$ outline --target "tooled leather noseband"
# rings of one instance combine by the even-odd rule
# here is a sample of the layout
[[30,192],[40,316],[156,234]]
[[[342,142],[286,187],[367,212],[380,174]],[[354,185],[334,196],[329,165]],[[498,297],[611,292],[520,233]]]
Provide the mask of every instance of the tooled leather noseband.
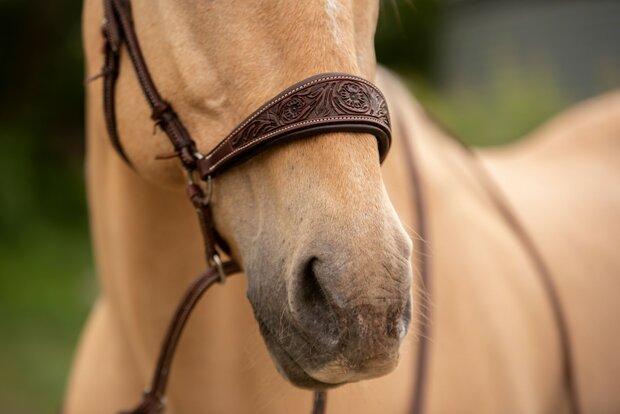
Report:
[[[208,268],[189,288],[177,309],[164,339],[151,385],[138,406],[127,413],[140,414],[158,413],[164,409],[164,397],[167,380],[175,349],[185,324],[193,309],[204,292],[217,281],[223,282],[226,277],[241,270],[239,265],[232,261],[223,262],[220,255],[229,252],[227,245],[215,229],[210,204],[210,194],[213,177],[225,171],[234,165],[257,154],[274,143],[330,132],[361,132],[373,134],[377,138],[380,162],[385,159],[391,143],[390,119],[385,99],[380,91],[371,83],[354,75],[339,73],[329,73],[313,76],[286,89],[254,112],[207,154],[202,154],[172,106],[162,98],[153,81],[143,56],[134,28],[130,0],[104,0],[104,17],[105,59],[102,75],[104,79],[104,108],[106,125],[111,142],[118,153],[129,165],[133,165],[122,145],[117,131],[115,109],[115,86],[119,71],[121,46],[125,44],[144,95],[152,110],[151,118],[166,134],[174,149],[174,156],[179,158],[188,176],[188,195],[196,210],[200,222]],[[315,392],[313,414],[325,413],[325,392]]]

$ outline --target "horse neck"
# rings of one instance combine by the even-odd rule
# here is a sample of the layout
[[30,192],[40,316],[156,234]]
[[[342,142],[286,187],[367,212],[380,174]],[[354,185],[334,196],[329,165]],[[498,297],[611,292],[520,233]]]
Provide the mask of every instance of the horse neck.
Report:
[[[163,335],[175,308],[188,285],[206,268],[198,222],[194,210],[183,191],[169,191],[146,181],[123,163],[110,147],[103,126],[91,122],[89,134],[88,181],[92,228],[102,300],[125,336],[124,340],[137,366],[142,383],[136,385],[140,389],[148,383]],[[247,344],[261,341],[245,296],[245,278],[237,275],[227,282],[225,288],[216,287],[206,294],[190,320],[174,364],[171,392],[196,378],[175,378],[176,374],[198,371],[184,368],[184,364],[203,367],[200,375],[217,374],[217,370],[208,368],[221,364],[223,360],[247,358]],[[210,383],[212,378],[203,379],[203,383]],[[230,361],[232,366],[239,361]]]

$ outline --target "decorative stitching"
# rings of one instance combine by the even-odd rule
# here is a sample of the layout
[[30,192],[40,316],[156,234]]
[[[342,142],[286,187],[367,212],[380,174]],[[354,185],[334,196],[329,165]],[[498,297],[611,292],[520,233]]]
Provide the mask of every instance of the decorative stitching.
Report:
[[[382,122],[379,118],[361,115],[359,116],[325,117],[312,120],[301,121],[281,128],[250,141],[235,149],[210,166],[208,170],[210,174],[217,166],[236,154],[243,151],[246,148],[266,139],[283,132],[303,125],[321,123],[325,121],[346,121],[363,120],[376,122],[389,127],[388,125]],[[209,155],[214,155],[219,147],[218,145]]]
[[316,84],[336,80],[352,80],[359,81],[370,87],[380,95],[385,102],[385,98],[381,91],[372,83],[362,78],[351,75],[344,75],[334,74],[311,80],[300,85],[281,95],[275,97],[263,105],[252,114],[241,124],[227,136],[207,154],[205,156],[206,159],[210,159],[219,148],[229,141],[229,139],[235,135],[252,121],[265,112],[275,104],[281,101],[287,97],[303,89]]

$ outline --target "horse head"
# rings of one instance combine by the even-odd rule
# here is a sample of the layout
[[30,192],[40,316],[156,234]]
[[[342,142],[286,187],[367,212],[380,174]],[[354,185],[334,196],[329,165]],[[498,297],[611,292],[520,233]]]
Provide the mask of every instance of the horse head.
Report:
[[[242,264],[248,279],[248,295],[262,334],[279,371],[295,385],[312,388],[324,388],[390,373],[398,364],[400,344],[407,331],[411,314],[411,243],[398,218],[382,183],[376,139],[371,135],[360,133],[329,133],[278,145],[216,177],[211,201],[217,230],[231,247],[233,258]],[[202,152],[209,151],[254,109],[285,87],[318,72],[346,72],[372,80],[376,66],[373,41],[378,9],[378,1],[327,0],[318,2],[250,1],[209,1],[163,0],[156,2],[132,1],[135,24],[146,59],[160,91],[173,105]],[[118,114],[123,136],[136,137],[123,142],[128,155],[140,175],[161,186],[180,188],[184,179],[177,160],[157,161],[153,155],[170,151],[164,136],[143,140],[137,120],[146,118],[137,87],[118,94],[124,103]]]

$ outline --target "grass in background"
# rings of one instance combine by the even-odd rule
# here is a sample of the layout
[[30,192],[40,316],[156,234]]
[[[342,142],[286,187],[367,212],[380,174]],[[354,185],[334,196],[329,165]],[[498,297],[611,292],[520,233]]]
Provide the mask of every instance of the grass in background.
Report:
[[22,232],[9,242],[4,241],[0,247],[0,323],[3,331],[0,340],[0,413],[53,413],[60,407],[67,374],[76,341],[94,294],[94,285],[89,240],[85,229],[69,229],[43,222],[28,224]]
[[476,146],[483,146],[504,144],[523,137],[568,106],[570,100],[557,85],[551,72],[542,69],[536,72],[524,74],[508,65],[504,64],[498,66],[493,77],[483,89],[465,86],[448,90],[442,90],[411,74],[403,74],[417,99],[443,123],[466,143]]
[[61,404],[67,374],[76,342],[94,295],[95,287],[87,226],[82,164],[79,156],[65,155],[46,144],[50,142],[44,131],[29,132],[25,124],[1,123],[0,137],[4,148],[0,156],[0,413],[21,414],[55,413]]

